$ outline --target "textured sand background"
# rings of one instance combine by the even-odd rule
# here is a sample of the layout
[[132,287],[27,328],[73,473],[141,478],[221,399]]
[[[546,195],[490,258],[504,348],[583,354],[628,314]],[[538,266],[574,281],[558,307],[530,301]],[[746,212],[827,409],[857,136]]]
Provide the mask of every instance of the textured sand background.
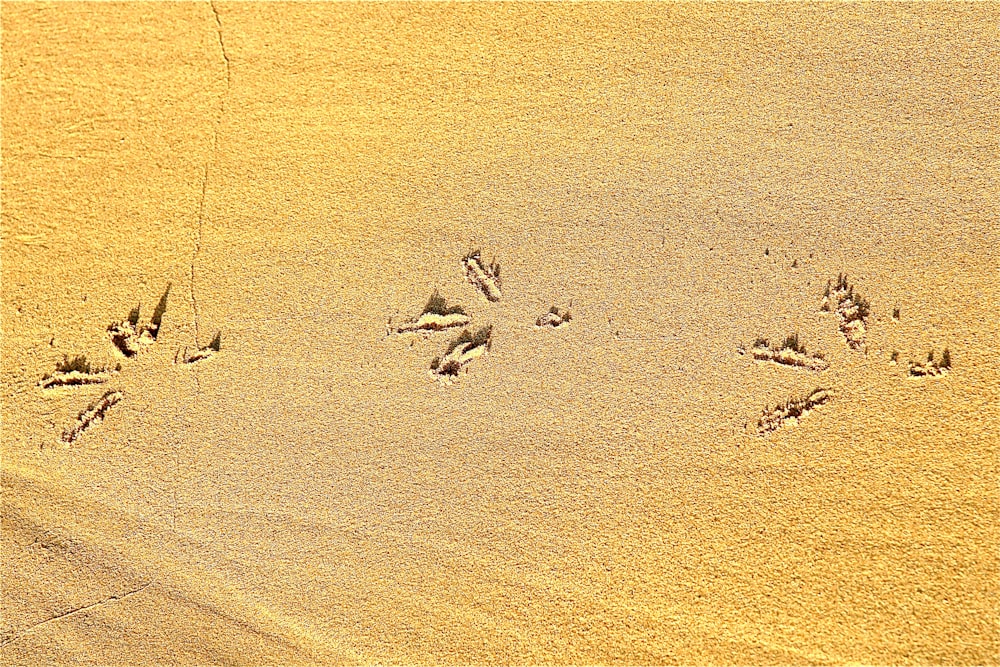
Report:
[[[1000,8],[997,4],[812,6],[218,4],[2,4],[3,663],[836,663],[995,663],[998,659],[998,344]],[[455,336],[386,337],[386,322],[416,316],[434,289],[494,331],[491,350],[448,387],[428,375],[429,363]],[[69,448],[59,435],[107,386],[44,393],[36,384],[66,354],[124,366],[111,383],[125,398]],[[826,281],[843,270],[873,306],[864,350],[851,350],[820,303]],[[105,329],[141,301],[145,320],[168,283],[172,285],[159,340],[134,360],[117,360]],[[794,332],[832,364],[822,374],[756,363],[737,346]],[[831,389],[832,402],[764,438],[752,430],[763,407],[818,387]],[[503,300],[488,304],[464,279],[459,260],[476,247],[502,263]],[[954,368],[941,378],[907,378],[907,362],[948,346]],[[223,349],[206,363],[173,364],[179,347],[205,345],[220,329]],[[553,305],[571,308],[573,321],[557,330],[536,330],[534,320]]]

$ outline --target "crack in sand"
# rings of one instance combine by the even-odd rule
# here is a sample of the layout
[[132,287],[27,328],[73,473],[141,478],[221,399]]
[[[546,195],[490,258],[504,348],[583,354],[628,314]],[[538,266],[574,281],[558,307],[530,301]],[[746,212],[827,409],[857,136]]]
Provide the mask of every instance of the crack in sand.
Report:
[[216,5],[215,0],[210,0],[210,5],[215,18],[220,47],[226,67],[227,89],[227,94],[231,86],[231,71],[230,67],[231,63],[226,50],[223,37],[222,26],[221,19]]
[[[203,240],[204,213],[207,196],[207,187],[211,168],[217,162],[220,127],[226,110],[226,102],[231,90],[231,62],[225,46],[221,19],[215,0],[208,0],[214,18],[216,33],[225,69],[226,88],[219,97],[219,101],[212,136],[211,152],[203,167],[200,196],[199,200],[196,232],[190,264],[190,305],[191,303],[196,348],[200,347],[199,311],[196,293],[196,264],[201,251]],[[177,501],[176,486],[172,494],[173,498],[171,510],[171,529],[176,531]],[[200,380],[197,370],[193,374],[195,385],[195,401],[201,398]],[[175,447],[174,455],[175,473],[179,470],[179,450]]]
[[220,96],[218,110],[213,129],[211,155],[204,165],[198,211],[196,235],[190,266],[190,299],[192,310],[196,346],[200,344],[199,335],[199,317],[195,286],[196,282],[196,263],[201,251],[203,236],[204,212],[210,168],[216,163],[217,159],[219,132],[226,105],[226,101],[231,89],[231,64],[224,41],[221,18],[214,0],[210,0],[209,4],[213,14],[220,49],[225,66],[226,86],[225,90]]
[[97,602],[72,609],[39,622],[15,634],[11,637],[0,643],[0,647],[5,647],[39,628],[40,627],[64,618],[81,613],[92,610],[110,603],[122,600],[137,594],[143,591],[154,583],[154,581],[150,581],[145,584],[133,590],[120,594],[112,595]]

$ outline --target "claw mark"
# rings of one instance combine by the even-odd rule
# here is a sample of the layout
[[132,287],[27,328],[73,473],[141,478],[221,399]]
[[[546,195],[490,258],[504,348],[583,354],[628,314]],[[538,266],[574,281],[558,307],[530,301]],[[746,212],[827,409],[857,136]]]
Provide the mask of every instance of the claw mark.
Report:
[[[805,345],[800,343],[797,333],[787,337],[780,347],[770,346],[766,338],[757,338],[752,349],[753,358],[758,361],[768,361],[783,365],[807,369],[813,371],[822,371],[829,368],[829,362],[820,354],[808,354]],[[738,350],[742,354],[746,354],[742,344]]]
[[167,300],[171,286],[169,282],[147,326],[139,327],[140,309],[138,305],[131,311],[127,320],[109,325],[108,330],[111,341],[119,352],[126,358],[132,358],[143,348],[139,347],[153,344],[158,337],[167,305]]
[[71,359],[65,355],[62,362],[58,363],[53,373],[45,376],[38,384],[44,390],[62,387],[70,387],[106,383],[110,377],[121,370],[120,364],[113,369],[102,367],[94,367],[87,359],[85,355],[79,355]]
[[557,328],[565,324],[569,323],[572,318],[570,311],[561,309],[553,305],[548,312],[537,319],[535,326],[540,327]]
[[39,622],[5,639],[0,643],[0,647],[4,647],[10,644],[40,627],[45,625],[70,616],[86,612],[110,603],[122,600],[137,594],[143,591],[155,582],[151,581],[133,590],[123,593],[112,595],[97,602],[72,609]]
[[453,328],[461,327],[467,325],[471,320],[468,316],[463,313],[456,313],[445,315],[441,315],[433,313],[424,313],[417,319],[394,328],[389,332],[398,334],[420,332],[441,331]]
[[210,344],[197,350],[193,353],[189,355],[186,347],[179,349],[175,355],[174,364],[179,363],[190,364],[209,359],[221,350],[221,331],[218,331]]
[[462,259],[462,263],[468,281],[479,290],[488,301],[495,302],[500,301],[501,295],[500,265],[497,261],[487,265],[482,262],[480,250],[476,250]]
[[951,369],[951,358],[949,349],[945,347],[940,360],[935,360],[934,351],[929,352],[927,361],[925,363],[909,362],[909,376],[914,377],[932,377],[944,375]]
[[487,326],[473,334],[467,329],[461,335],[450,344],[444,356],[435,358],[431,364],[431,374],[449,382],[458,376],[459,372],[463,367],[489,350],[492,343],[492,326]]
[[806,397],[790,399],[772,408],[765,409],[758,420],[757,427],[758,434],[763,436],[780,428],[788,420],[793,419],[797,420],[813,409],[828,402],[832,398],[830,393],[827,389],[818,388]]
[[60,440],[67,445],[74,443],[87,429],[103,420],[109,409],[122,400],[124,394],[120,391],[110,390],[93,404],[78,415],[75,427],[65,430]]
[[868,301],[854,293],[854,286],[849,284],[845,274],[839,274],[835,288],[831,289],[832,281],[828,281],[821,307],[821,311],[836,312],[840,317],[840,330],[851,349],[860,349],[865,341],[867,319],[870,309]]
[[137,330],[130,317],[128,321],[113,324],[108,327],[108,331],[111,341],[116,348],[124,357],[129,358],[133,357],[138,353],[137,336]]
[[391,327],[391,321],[386,331],[391,334],[398,334],[422,332],[436,332],[467,325],[471,320],[461,306],[448,306],[446,300],[435,290],[428,301],[419,317],[395,327]]

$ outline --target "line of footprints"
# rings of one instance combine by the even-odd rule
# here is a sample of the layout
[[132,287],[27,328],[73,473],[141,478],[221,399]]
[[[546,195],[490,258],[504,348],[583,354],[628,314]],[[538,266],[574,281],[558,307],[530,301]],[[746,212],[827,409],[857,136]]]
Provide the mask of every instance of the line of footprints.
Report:
[[[486,325],[474,331],[468,328],[472,320],[461,306],[449,306],[444,298],[435,290],[422,311],[418,316],[399,325],[393,325],[391,319],[387,326],[387,335],[419,334],[424,335],[462,328],[462,332],[450,342],[443,353],[432,360],[429,372],[446,384],[452,384],[466,366],[489,351],[492,343],[492,325]],[[483,261],[479,250],[462,257],[461,264],[468,282],[490,303],[499,302],[503,296],[499,262],[494,261],[488,264]],[[569,323],[571,316],[569,311],[553,306],[549,311],[538,318],[535,325],[540,328],[559,328]]]
[[[134,359],[157,342],[166,310],[170,287],[169,283],[147,324],[139,325],[141,306],[137,306],[130,313],[128,319],[111,324],[107,329],[109,339],[117,355],[127,362]],[[71,357],[65,356],[52,372],[44,376],[38,384],[42,391],[47,393],[59,390],[74,390],[93,385],[108,385],[123,369],[122,363],[117,363],[114,367],[93,365],[84,354]],[[124,392],[119,389],[109,389],[80,412],[72,425],[63,431],[59,442],[68,447],[76,442],[85,432],[101,423],[109,411],[124,399]],[[175,355],[174,364],[192,364],[210,359],[221,350],[221,330],[207,346],[190,351],[188,347],[179,348]]]
[[[491,349],[493,325],[486,325],[474,331],[469,328],[473,320],[461,306],[450,306],[435,290],[420,315],[399,325],[387,324],[387,335],[419,334],[424,336],[456,329],[463,329],[430,364],[430,374],[446,384],[455,382],[464,368]],[[866,299],[857,294],[843,273],[835,281],[828,281],[821,304],[821,311],[839,316],[839,331],[851,350],[863,350],[871,309]],[[147,324],[140,325],[140,307],[133,308],[127,320],[113,323],[107,330],[109,339],[118,355],[126,361],[132,360],[157,341],[166,311],[170,285],[168,285]],[[796,333],[776,345],[759,337],[748,351],[743,344],[737,350],[742,355],[750,354],[755,361],[815,372],[827,371],[831,365],[821,353],[809,353]],[[108,384],[123,370],[120,362],[114,368],[93,366],[83,354],[72,358],[66,357],[37,384],[44,392]],[[830,388],[818,387],[808,394],[792,397],[777,405],[765,408],[757,419],[756,430],[761,437],[777,430],[790,420],[796,420],[833,399]],[[468,282],[491,304],[503,298],[499,262],[484,263],[479,250],[462,257],[461,264]],[[125,398],[120,389],[109,389],[79,413],[73,425],[64,430],[60,441],[67,446],[72,445],[88,430],[102,422],[109,410]],[[913,378],[941,377],[951,370],[951,353],[946,347],[939,358],[932,349],[925,362],[909,361],[908,375]],[[173,364],[189,365],[210,359],[221,351],[221,331],[208,345],[191,350],[187,347],[177,349]],[[567,325],[572,319],[569,310],[554,307],[536,319],[535,327],[556,329]],[[893,351],[890,364],[898,363],[898,352]],[[899,309],[894,309],[893,320],[899,321]]]
[[[836,281],[828,281],[820,307],[822,312],[838,315],[839,329],[850,349],[855,350],[863,349],[869,323],[870,303],[857,293],[844,274],[840,274]],[[771,345],[766,338],[758,338],[749,351],[755,361],[774,364],[821,373],[831,366],[821,353],[810,354],[799,339],[798,334],[789,335],[780,345]],[[763,437],[778,429],[790,420],[797,420],[814,409],[829,402],[833,396],[829,388],[818,387],[808,394],[792,397],[778,405],[766,407],[757,419],[756,432]],[[926,362],[910,361],[908,375],[913,378],[942,376],[951,370],[951,357],[949,349],[945,348],[939,359],[932,350],[929,354]],[[898,360],[898,351],[893,351],[889,363],[895,365]],[[748,354],[748,350],[741,344],[737,351],[742,355]],[[893,321],[899,321],[899,308],[893,310]]]

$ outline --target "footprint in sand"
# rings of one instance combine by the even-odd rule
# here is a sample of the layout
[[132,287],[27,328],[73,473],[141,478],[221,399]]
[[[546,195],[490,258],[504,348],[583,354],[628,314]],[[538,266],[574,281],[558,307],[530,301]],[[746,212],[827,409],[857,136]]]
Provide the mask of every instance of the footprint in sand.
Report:
[[[133,309],[127,320],[112,324],[108,329],[110,339],[117,353],[130,360],[157,341],[166,311],[170,287],[169,283],[147,324],[140,326],[140,305]],[[52,373],[45,375],[37,385],[46,392],[56,389],[87,386],[107,383],[123,369],[120,363],[113,368],[94,366],[84,354],[71,357],[65,356]],[[102,422],[110,409],[124,399],[124,394],[121,390],[110,389],[86,409],[79,413],[74,425],[63,432],[61,442],[68,446],[77,441],[83,433]],[[221,330],[209,344],[190,353],[184,348],[175,355],[175,363],[191,364],[211,358],[221,350]]]
[[500,264],[495,261],[489,264],[482,262],[481,251],[477,250],[462,258],[462,265],[465,271],[466,278],[489,302],[498,302],[501,298]]
[[853,285],[849,284],[845,274],[839,274],[835,286],[832,281],[828,281],[821,306],[821,311],[835,313],[840,317],[839,329],[852,349],[860,349],[864,344],[867,328],[867,321],[870,311],[870,306],[867,300],[855,293]]
[[[835,285],[828,281],[820,309],[825,312],[837,313],[840,318],[839,328],[850,348],[859,350],[864,344],[869,306],[867,300],[857,295],[844,274],[839,274]],[[827,371],[831,366],[822,353],[810,353],[799,338],[798,332],[788,336],[778,345],[771,344],[765,337],[758,338],[749,351],[755,361],[763,363],[773,363],[791,368],[819,372]],[[790,421],[796,422],[811,411],[831,400],[832,392],[825,388],[817,388],[809,394],[791,398],[777,405],[765,408],[757,419],[756,431],[758,435],[764,436],[779,429]],[[741,355],[748,354],[746,348],[741,344],[737,350]]]
[[[804,369],[812,371],[823,371],[829,369],[829,362],[819,353],[809,354],[796,333],[786,337],[783,343],[777,346],[769,344],[767,338],[758,338],[751,349],[752,356],[756,361],[765,362],[770,362],[785,366]],[[747,354],[745,349],[742,345],[737,349],[740,354]]]
[[826,404],[831,400],[831,393],[828,389],[817,388],[808,395],[789,399],[782,403],[764,410],[757,421],[757,433],[762,436],[777,430],[791,420],[796,422],[803,416],[819,406]]
[[78,440],[84,432],[103,421],[104,417],[111,408],[122,400],[124,396],[123,392],[116,390],[108,390],[100,398],[79,414],[73,427],[65,430],[61,438],[62,442],[67,446],[72,444]]
[[474,334],[467,329],[457,338],[451,342],[444,355],[437,357],[431,362],[430,373],[434,376],[446,382],[453,382],[463,368],[474,360],[484,355],[490,349],[492,341],[492,326],[487,326],[480,329]]
[[68,388],[105,383],[122,369],[119,363],[115,368],[94,366],[90,363],[85,355],[78,355],[72,358],[64,356],[63,361],[57,364],[53,373],[45,375],[38,384],[43,390],[49,390],[61,388]]
[[187,345],[175,352],[174,363],[191,364],[207,360],[215,356],[221,349],[221,331],[218,331],[212,340],[209,344],[190,353],[189,354]]
[[387,326],[387,334],[432,333],[465,326],[471,322],[471,318],[467,315],[461,306],[448,306],[446,299],[435,290],[419,316],[394,327],[390,322]]
[[[396,325],[390,320],[386,326],[386,336],[418,334],[428,337],[433,334],[460,328],[464,329],[460,335],[450,343],[444,353],[434,358],[430,366],[430,375],[449,385],[458,378],[460,371],[489,350],[492,343],[492,325],[483,327],[474,332],[467,328],[472,322],[472,318],[461,305],[451,305],[435,290],[418,316]],[[497,303],[501,298],[500,264],[496,261],[486,264],[482,259],[481,251],[477,250],[461,258],[461,263],[467,281],[477,289],[487,302]]]
[[569,310],[561,309],[553,305],[548,312],[536,319],[535,326],[539,328],[551,328],[553,329],[561,327],[571,322],[572,316]]
[[947,374],[951,369],[951,356],[949,348],[945,348],[940,359],[935,359],[935,352],[931,350],[928,355],[927,361],[922,363],[910,361],[908,373],[909,377],[938,377]]

